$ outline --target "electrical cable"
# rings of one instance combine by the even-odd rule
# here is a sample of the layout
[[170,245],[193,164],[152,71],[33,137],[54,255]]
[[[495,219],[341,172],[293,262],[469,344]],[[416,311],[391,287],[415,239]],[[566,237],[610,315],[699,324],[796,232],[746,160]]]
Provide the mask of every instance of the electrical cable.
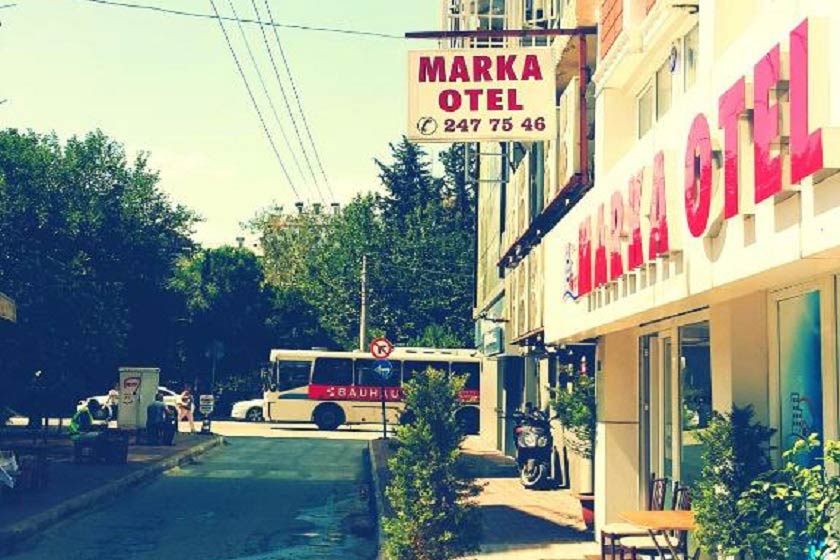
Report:
[[242,67],[234,49],[222,19],[215,4],[214,0],[210,0],[210,4],[217,16],[217,20],[226,42],[230,53],[236,65],[247,91],[253,106],[258,116],[264,132],[279,164],[292,190],[297,198],[300,199],[300,195],[295,187],[286,167],[283,162],[273,138],[269,131],[264,118]]
[[[254,54],[244,28],[239,17],[232,0],[227,0],[236,21],[243,41],[250,60],[256,72],[258,80],[267,99],[271,110],[274,116],[283,139],[300,174],[301,179],[305,181],[303,170],[301,166],[286,132],[271,96],[269,92],[264,78],[260,69],[259,64]],[[324,200],[319,190],[319,197]]]
[[265,4],[270,24],[274,34],[282,60],[289,78],[299,111],[306,131],[309,139],[318,165],[330,195],[334,201],[335,197],[326,174],[319,154],[316,146],[304,111],[302,107],[301,99],[284,50],[279,36],[278,27],[275,22],[269,3],[269,0],[265,0]]
[[[303,25],[295,24],[269,24],[265,22],[248,19],[243,19],[242,23],[257,24],[262,26],[271,25],[277,27],[307,31],[332,33],[370,37],[405,40],[404,36],[368,31]],[[109,6],[145,10],[174,15],[196,18],[217,19],[215,15],[159,7],[155,6],[112,0],[82,0],[91,3]],[[219,16],[220,20],[233,21],[233,18]],[[10,4],[2,7],[10,7],[17,4]]]
[[[264,26],[260,27],[265,47],[269,55],[270,60],[287,112],[292,123],[295,134],[304,156],[305,161],[316,188],[318,185],[318,180],[315,175],[306,147],[301,137],[298,125],[293,113],[291,105],[289,101],[285,86],[283,84]],[[263,21],[255,0],[250,0],[257,20]],[[331,191],[329,195],[333,196]]]

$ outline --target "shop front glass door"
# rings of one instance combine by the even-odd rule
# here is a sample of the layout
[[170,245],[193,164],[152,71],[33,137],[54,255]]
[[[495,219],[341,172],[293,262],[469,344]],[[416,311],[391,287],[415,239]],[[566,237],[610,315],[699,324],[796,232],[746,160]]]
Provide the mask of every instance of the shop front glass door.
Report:
[[708,426],[712,415],[711,367],[709,323],[705,321],[679,327],[680,350],[679,355],[679,391],[680,407],[679,411],[680,471],[681,482],[690,485],[698,478],[702,467],[701,450],[698,434]]

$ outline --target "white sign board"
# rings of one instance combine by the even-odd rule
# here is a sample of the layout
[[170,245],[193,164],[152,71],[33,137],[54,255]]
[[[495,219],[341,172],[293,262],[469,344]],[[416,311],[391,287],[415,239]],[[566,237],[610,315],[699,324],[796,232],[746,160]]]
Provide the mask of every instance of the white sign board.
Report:
[[119,368],[120,378],[118,412],[118,424],[120,428],[144,428],[146,424],[148,405],[154,401],[159,383],[160,370],[156,368]]
[[409,52],[408,73],[408,113],[407,136],[411,141],[421,142],[532,141],[549,140],[556,137],[555,67],[551,48],[432,50]]
[[214,409],[215,399],[214,395],[203,394],[199,396],[199,411],[204,415],[208,415],[212,413]]

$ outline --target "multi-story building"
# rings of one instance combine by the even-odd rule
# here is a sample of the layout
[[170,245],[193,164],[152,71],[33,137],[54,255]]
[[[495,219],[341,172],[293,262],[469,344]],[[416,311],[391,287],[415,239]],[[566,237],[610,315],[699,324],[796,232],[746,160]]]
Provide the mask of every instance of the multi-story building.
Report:
[[478,215],[476,280],[476,343],[486,359],[482,387],[482,435],[486,443],[512,455],[514,451],[513,435],[508,416],[528,401],[542,408],[548,405],[547,387],[556,379],[557,362],[578,362],[587,351],[578,346],[550,352],[543,343],[543,306],[545,253],[541,239],[592,184],[592,160],[593,112],[586,109],[586,100],[593,101],[591,87],[587,87],[596,62],[596,1],[586,0],[442,0],[444,29],[490,31],[589,27],[591,32],[579,36],[527,37],[482,37],[451,40],[442,46],[454,48],[496,48],[530,46],[552,48],[557,70],[556,101],[557,136],[548,142],[483,142],[475,147],[479,159],[477,183]]
[[662,0],[602,0],[599,7],[598,65],[595,74],[595,184],[545,237],[545,341],[553,344],[597,339],[598,427],[596,457],[596,522],[616,521],[619,511],[642,507],[651,471],[689,484],[701,470],[697,433],[707,426],[713,411],[729,411],[733,405],[753,405],[759,421],[777,430],[772,449],[776,457],[802,435],[815,431],[827,440],[840,436],[838,405],[838,330],[840,315],[840,135],[840,75],[832,67],[840,57],[840,12],[834,2],[815,0],[711,0],[675,3]]

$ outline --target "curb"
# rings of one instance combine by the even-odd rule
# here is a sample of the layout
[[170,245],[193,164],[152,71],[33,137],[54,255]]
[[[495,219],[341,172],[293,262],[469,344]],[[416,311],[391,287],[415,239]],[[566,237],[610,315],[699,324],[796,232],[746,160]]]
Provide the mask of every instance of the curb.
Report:
[[7,552],[20,542],[82,510],[99,503],[128,488],[149,480],[202,454],[222,444],[225,440],[220,436],[215,436],[210,440],[191,447],[121,478],[109,482],[100,487],[70,499],[47,510],[24,519],[0,531],[0,555]]
[[368,457],[370,464],[375,507],[376,511],[378,546],[377,560],[388,560],[385,551],[385,538],[382,523],[385,511],[383,498],[384,492],[377,467],[376,455],[373,441],[368,441]]

